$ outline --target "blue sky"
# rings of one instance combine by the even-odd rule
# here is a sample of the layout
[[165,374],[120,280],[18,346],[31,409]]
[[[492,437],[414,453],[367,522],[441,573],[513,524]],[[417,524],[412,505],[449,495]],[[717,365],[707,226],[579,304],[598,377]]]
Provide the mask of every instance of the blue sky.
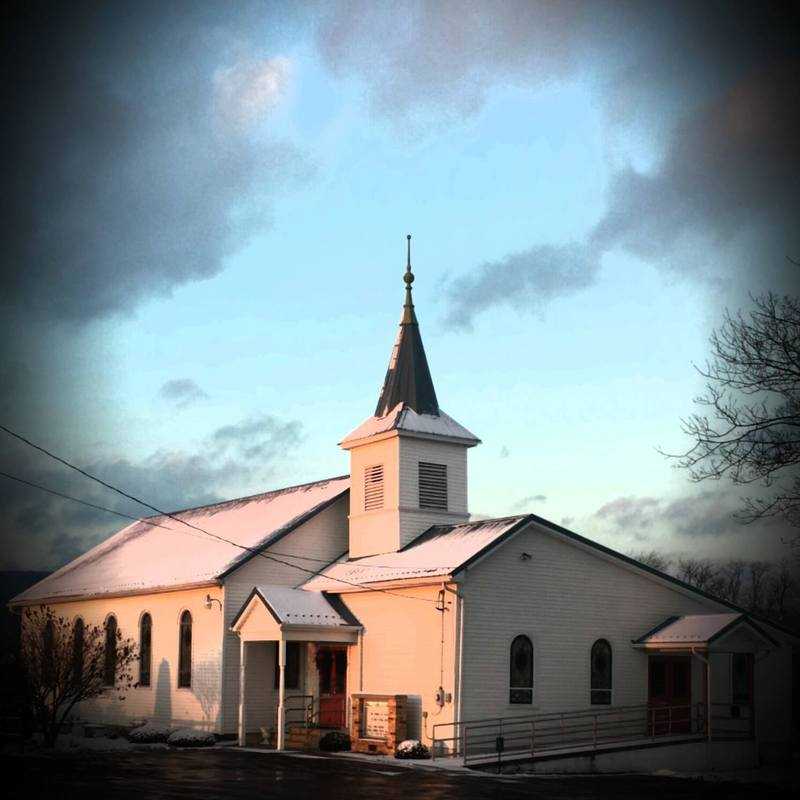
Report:
[[[754,45],[732,61],[740,28],[707,31],[688,4],[600,5],[595,20],[585,6],[508,3],[496,16],[486,4],[470,3],[472,17],[458,21],[451,5],[403,4],[397,40],[380,46],[395,17],[391,6],[250,4],[234,11],[212,3],[184,7],[175,20],[148,3],[128,33],[120,33],[114,14],[99,18],[81,6],[94,37],[88,51],[64,34],[65,109],[87,108],[84,127],[59,133],[56,115],[45,155],[63,181],[33,174],[35,231],[19,245],[34,267],[11,283],[9,317],[30,333],[8,349],[7,365],[26,364],[32,377],[2,404],[7,423],[134,490],[174,507],[345,473],[348,458],[335,444],[374,409],[402,306],[405,233],[413,233],[414,298],[441,406],[484,440],[470,455],[470,507],[481,516],[534,511],[620,548],[721,555],[781,555],[779,528],[743,529],[730,515],[737,505],[727,486],[693,486],[655,448],[683,449],[679,421],[703,386],[692,365],[706,359],[708,336],[727,306],[744,306],[749,292],[790,290],[782,255],[794,242],[781,212],[765,209],[761,179],[740,180],[740,120],[755,119],[753,138],[763,137],[763,176],[782,158],[780,108],[753,106],[747,87],[763,78],[766,56]],[[77,517],[54,506],[41,513],[33,496],[14,496],[18,515],[8,530],[11,567],[52,567],[118,527],[114,519]],[[97,491],[26,456],[19,467],[97,503]],[[239,451],[215,449],[214,431],[239,425]],[[105,94],[93,96],[77,77],[88,59]],[[30,88],[31,106],[46,95],[46,70]],[[263,445],[261,461],[245,455],[251,434]],[[192,391],[164,391],[175,380]]]

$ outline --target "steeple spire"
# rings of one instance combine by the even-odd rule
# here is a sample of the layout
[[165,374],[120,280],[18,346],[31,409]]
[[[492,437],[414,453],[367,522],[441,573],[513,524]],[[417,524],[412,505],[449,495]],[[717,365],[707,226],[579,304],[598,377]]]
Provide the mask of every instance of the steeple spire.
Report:
[[407,260],[406,271],[403,277],[405,284],[405,299],[400,326],[379,400],[376,409],[375,416],[382,417],[401,403],[420,414],[439,415],[439,408],[425,353],[412,299],[412,285],[415,276],[411,270],[411,259],[410,255],[411,235],[407,235]]
[[411,235],[407,234],[407,260],[406,271],[404,275],[404,279],[406,286],[404,309],[403,313],[402,324],[416,323],[412,295],[412,284],[415,276],[411,270]]

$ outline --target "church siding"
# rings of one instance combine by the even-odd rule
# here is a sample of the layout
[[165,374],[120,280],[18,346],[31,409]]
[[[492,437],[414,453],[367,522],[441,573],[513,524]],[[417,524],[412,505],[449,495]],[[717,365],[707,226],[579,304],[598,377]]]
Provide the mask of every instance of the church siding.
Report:
[[[232,621],[256,585],[279,585],[296,587],[310,577],[308,572],[255,555],[224,579],[224,629],[222,689],[222,732],[229,734],[236,733],[238,719],[240,646],[238,637],[229,630]],[[295,563],[307,570],[316,571],[324,566],[324,562],[333,561],[347,550],[347,527],[348,497],[345,495],[265,551],[305,556],[323,561],[307,561],[275,555],[282,561]],[[255,667],[247,672],[248,687],[259,696],[274,704],[271,693],[274,681],[271,662],[267,670]],[[249,719],[247,729],[257,731],[258,727],[253,728]]]
[[[606,638],[613,647],[613,705],[641,704],[647,702],[647,656],[630,643],[670,615],[727,610],[714,602],[685,594],[591,552],[564,541],[533,524],[468,571],[464,582],[465,610],[463,701],[462,719],[471,719],[582,709],[590,706],[589,651],[597,638]],[[532,705],[509,704],[509,645],[517,634],[529,635],[534,645],[534,692]],[[693,667],[693,701],[700,701],[702,694],[700,663]],[[532,556],[522,561],[522,552]]]
[[[443,617],[436,607],[441,584],[426,587],[402,588],[385,592],[354,592],[341,595],[364,628],[360,643],[348,648],[347,692],[383,695],[404,694],[408,696],[407,711],[407,733],[409,738],[418,738],[429,744],[433,724],[452,722],[454,711],[454,675],[457,616],[453,593],[446,593],[448,608]],[[450,698],[442,708],[436,704],[436,693],[440,685]],[[428,711],[427,723],[422,717],[422,711]]]
[[[82,618],[87,625],[103,624],[109,614],[115,614],[122,637],[133,639],[138,646],[140,617],[146,611],[152,616],[152,639],[151,686],[133,688],[127,691],[122,701],[112,690],[75,708],[75,717],[87,722],[113,724],[129,724],[135,721],[155,720],[167,724],[192,726],[218,732],[220,704],[220,669],[222,630],[222,616],[218,602],[206,609],[205,600],[207,594],[220,599],[222,592],[218,586],[210,586],[195,589],[112,598],[50,603],[56,613],[68,619]],[[184,609],[192,614],[192,668],[190,688],[177,688],[178,669],[179,620]],[[139,680],[138,662],[132,668],[134,680]]]
[[[468,518],[467,495],[467,450],[464,446],[410,437],[401,437],[399,455],[400,544],[402,548],[432,525],[464,522]],[[428,462],[447,465],[448,510],[419,509],[419,462]]]

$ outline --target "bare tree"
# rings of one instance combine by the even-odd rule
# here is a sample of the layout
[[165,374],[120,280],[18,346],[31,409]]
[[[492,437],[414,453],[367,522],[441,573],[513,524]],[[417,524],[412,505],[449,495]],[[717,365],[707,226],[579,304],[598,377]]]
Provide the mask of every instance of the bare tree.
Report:
[[668,556],[654,549],[647,551],[643,550],[630,553],[630,557],[639,562],[662,572],[668,572],[672,564],[672,559]]
[[718,571],[718,567],[708,559],[685,557],[678,560],[677,569],[677,577],[685,582],[693,585],[702,590],[711,591],[716,581]]
[[800,299],[769,294],[752,298],[754,306],[747,314],[726,312],[723,324],[710,338],[712,356],[705,368],[697,370],[706,378],[706,391],[694,401],[707,410],[682,420],[683,431],[694,440],[693,446],[683,454],[667,454],[688,470],[693,480],[718,479],[726,476],[736,484],[759,484],[768,490],[746,498],[740,517],[747,523],[763,517],[780,516],[794,526],[800,526]]
[[82,620],[72,621],[56,614],[51,607],[42,606],[26,610],[23,618],[20,648],[21,660],[34,719],[42,731],[45,745],[52,748],[66,719],[77,703],[113,691],[121,698],[133,684],[132,666],[137,656],[134,644],[131,639],[124,639],[115,622],[111,626],[85,625]]

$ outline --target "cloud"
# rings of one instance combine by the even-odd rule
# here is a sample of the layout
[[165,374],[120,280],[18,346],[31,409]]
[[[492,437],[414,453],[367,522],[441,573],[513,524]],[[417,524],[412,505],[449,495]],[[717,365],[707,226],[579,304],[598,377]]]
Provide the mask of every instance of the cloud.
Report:
[[238,104],[240,115],[268,113],[268,86],[283,86],[280,58],[239,66],[225,36],[248,35],[245,12],[211,5],[194,8],[194,13],[152,2],[137,3],[135,15],[125,3],[33,4],[20,4],[4,28],[4,67],[17,78],[4,84],[4,106],[12,112],[0,135],[7,165],[0,221],[5,248],[0,265],[0,303],[42,317],[79,323],[132,309],[149,298],[169,295],[177,286],[214,276],[224,268],[225,259],[270,225],[271,197],[287,182],[303,174],[303,160],[295,148],[260,131],[258,135],[221,131],[215,121],[215,98]]
[[197,383],[191,379],[185,378],[183,379],[173,379],[165,382],[161,387],[159,391],[160,397],[173,403],[179,408],[184,408],[198,401],[208,397],[207,393],[199,387]]
[[673,498],[641,497],[631,496],[619,497],[601,506],[589,519],[589,525],[611,534],[638,541],[661,542],[670,541],[675,547],[691,547],[693,543],[716,541],[721,542],[741,537],[747,538],[754,543],[768,538],[771,544],[784,532],[789,539],[790,529],[778,518],[768,518],[745,526],[735,515],[741,508],[741,499],[735,491],[714,488],[704,490]]
[[483,264],[449,283],[445,323],[454,328],[470,328],[478,314],[495,306],[539,314],[553,299],[572,296],[596,283],[603,254],[618,249],[653,262],[669,276],[687,277],[713,287],[788,288],[797,281],[784,257],[800,253],[800,193],[795,180],[800,164],[796,42],[797,12],[783,3],[728,2],[723,15],[715,4],[678,1],[666,4],[627,2],[584,3],[445,1],[434,4],[411,0],[398,3],[331,3],[316,30],[321,56],[336,73],[360,81],[374,113],[392,121],[402,131],[452,125],[481,112],[492,90],[514,86],[531,92],[548,85],[576,82],[589,89],[605,120],[606,149],[613,151],[623,135],[664,147],[658,163],[646,173],[615,161],[605,214],[587,239],[566,245],[534,241],[529,248]]
[[505,445],[503,445],[500,450],[499,457],[505,459],[503,458],[507,458],[510,456],[510,452],[509,448]]
[[246,129],[260,120],[283,100],[287,90],[291,74],[291,63],[287,57],[279,56],[274,58],[244,60],[232,66],[217,70],[214,76],[214,99],[216,111],[223,123],[239,129]]
[[511,513],[516,513],[525,512],[530,505],[536,503],[543,503],[547,501],[547,496],[543,494],[538,494],[534,495],[529,495],[524,497],[511,506]]
[[651,527],[656,513],[661,503],[658,499],[650,497],[620,497],[605,504],[596,511],[594,516],[598,519],[609,521],[619,529],[635,529],[639,530]]
[[482,107],[488,90],[498,81],[539,82],[573,71],[578,53],[577,42],[588,33],[588,22],[604,17],[604,10],[593,4],[591,10],[577,2],[535,3],[528,0],[510,0],[501,4],[477,2],[473,0],[441,0],[435,4],[421,0],[398,3],[364,1],[328,4],[317,27],[317,46],[325,62],[336,74],[356,76],[364,84],[372,110],[403,124],[424,118],[441,121],[475,113]]
[[[285,422],[264,414],[240,424],[221,426],[192,449],[158,450],[138,460],[125,457],[95,459],[79,463],[87,471],[165,511],[200,505],[267,489],[282,462],[289,457],[300,439],[302,426],[296,421]],[[0,568],[19,569],[55,568],[83,552],[126,524],[125,519],[20,485],[0,476],[0,503],[4,509],[0,530]],[[20,445],[10,445],[0,453],[0,468],[4,471],[86,501],[134,516],[149,516],[152,510],[127,500],[72,471],[60,467]]]
[[490,307],[504,305],[519,311],[540,311],[555,298],[573,294],[593,285],[600,268],[598,255],[581,244],[564,246],[539,245],[524,251],[512,254],[499,261],[483,263],[477,270],[453,280],[447,288],[448,310],[445,319],[446,326],[457,329],[471,329],[476,316]]
[[[714,269],[718,254],[725,254],[724,273],[731,274],[730,244],[741,246],[743,233],[765,234],[772,243],[770,255],[783,265],[786,257],[798,250],[797,220],[800,216],[800,197],[795,178],[800,167],[800,147],[797,142],[800,128],[800,105],[797,101],[795,76],[800,68],[800,60],[775,62],[733,84],[722,94],[678,123],[657,172],[648,176],[628,167],[615,176],[610,189],[608,210],[590,237],[593,248],[602,252],[617,246],[656,263],[668,271],[701,277]],[[710,244],[702,258],[675,258],[675,243],[688,236],[700,236]]]

